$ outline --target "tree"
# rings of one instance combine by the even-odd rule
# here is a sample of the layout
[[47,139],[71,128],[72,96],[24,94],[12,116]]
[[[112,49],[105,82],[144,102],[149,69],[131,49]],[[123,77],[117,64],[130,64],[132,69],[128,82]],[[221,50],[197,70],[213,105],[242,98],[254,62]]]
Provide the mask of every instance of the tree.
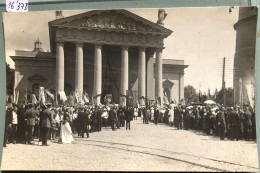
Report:
[[6,84],[7,89],[6,91],[8,95],[12,95],[13,94],[14,84],[14,69],[11,69],[9,64],[6,63],[6,81],[7,79]]
[[196,93],[196,89],[192,86],[190,85],[188,85],[184,87],[184,95],[185,99],[189,105],[191,102],[195,102],[198,101],[198,93]]
[[[230,88],[225,88],[225,106],[233,106],[234,103],[233,98],[233,88],[229,87]],[[218,103],[222,105],[223,103],[223,89],[222,89],[217,93],[215,102]]]

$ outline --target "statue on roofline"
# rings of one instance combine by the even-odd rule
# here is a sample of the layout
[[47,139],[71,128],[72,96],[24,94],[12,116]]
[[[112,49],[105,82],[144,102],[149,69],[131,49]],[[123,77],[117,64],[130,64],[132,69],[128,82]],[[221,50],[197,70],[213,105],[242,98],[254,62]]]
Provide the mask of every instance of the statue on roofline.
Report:
[[158,17],[157,24],[162,25],[163,27],[164,23],[163,22],[167,15],[168,15],[164,9],[159,9],[158,13]]

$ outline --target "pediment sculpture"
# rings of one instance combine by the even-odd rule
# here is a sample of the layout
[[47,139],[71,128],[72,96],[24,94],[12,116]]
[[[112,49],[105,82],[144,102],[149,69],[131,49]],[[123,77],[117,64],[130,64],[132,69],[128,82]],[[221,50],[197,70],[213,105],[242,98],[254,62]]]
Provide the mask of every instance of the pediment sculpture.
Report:
[[121,14],[113,12],[103,12],[105,13],[90,15],[92,16],[86,16],[80,19],[76,19],[69,21],[63,22],[62,25],[73,26],[77,26],[93,28],[115,29],[120,30],[139,31],[154,32],[158,32],[159,30],[151,26],[147,25],[128,16]]

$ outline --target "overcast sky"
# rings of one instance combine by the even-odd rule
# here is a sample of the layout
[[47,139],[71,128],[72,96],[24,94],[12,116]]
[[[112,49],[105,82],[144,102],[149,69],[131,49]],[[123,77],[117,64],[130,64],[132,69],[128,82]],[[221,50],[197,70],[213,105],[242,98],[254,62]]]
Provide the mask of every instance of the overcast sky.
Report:
[[[165,27],[172,30],[174,32],[169,37],[165,39],[165,48],[163,51],[163,58],[184,60],[185,64],[190,66],[185,70],[184,81],[184,85],[193,85],[198,91],[200,87],[201,92],[207,92],[209,88],[213,94],[216,89],[221,89],[222,77],[221,79],[223,57],[227,58],[226,70],[228,71],[226,75],[226,87],[233,87],[233,76],[232,69],[235,50],[236,32],[232,26],[238,21],[238,8],[236,8],[229,14],[229,7],[215,7],[213,8],[177,8],[165,9],[168,15],[164,21]],[[14,68],[14,63],[9,56],[15,55],[15,50],[33,50],[34,45],[33,44],[36,39],[40,38],[44,51],[50,50],[49,39],[48,22],[55,19],[55,11],[46,11],[44,12],[10,13],[4,13],[4,25],[5,41],[7,62]],[[130,11],[153,22],[157,21],[158,9],[127,9]],[[63,11],[63,16],[66,17],[87,11]]]

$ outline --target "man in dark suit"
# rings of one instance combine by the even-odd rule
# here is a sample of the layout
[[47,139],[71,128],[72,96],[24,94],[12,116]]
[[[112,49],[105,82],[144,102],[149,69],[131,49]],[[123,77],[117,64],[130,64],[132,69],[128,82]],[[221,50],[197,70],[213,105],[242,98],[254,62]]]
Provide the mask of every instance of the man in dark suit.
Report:
[[12,113],[13,109],[12,111],[12,105],[10,104],[8,105],[7,106],[6,112],[5,125],[4,140],[4,145],[2,146],[6,147],[6,145],[8,142],[8,138],[10,137],[12,125],[12,118],[13,120]]
[[245,134],[246,140],[251,140],[252,138],[252,113],[250,112],[248,107],[246,107],[245,110],[244,114],[245,120]]
[[97,129],[98,132],[102,130],[102,117],[101,117],[103,113],[102,109],[100,108],[99,108],[96,115]]
[[31,143],[33,134],[34,126],[35,126],[36,112],[34,109],[34,108],[33,104],[29,104],[28,107],[28,108],[25,113],[26,115],[25,114],[26,125],[26,129],[25,133],[26,137],[26,143],[31,144],[34,144],[32,143]]
[[130,127],[130,122],[133,118],[132,113],[131,115],[131,111],[129,107],[128,106],[125,110],[125,115],[126,125],[126,129],[130,129],[128,130],[132,129]]
[[156,109],[154,113],[154,121],[156,125],[157,125],[159,117],[160,112],[159,114],[159,108],[157,106]]
[[226,125],[224,111],[222,107],[220,107],[220,109],[217,114],[218,118],[217,121],[218,119],[218,125],[220,140],[224,140],[225,136],[226,129]]
[[234,109],[232,106],[231,111],[229,115],[229,122],[230,134],[231,140],[234,140],[234,138],[238,141],[239,136],[239,132],[240,118],[238,114]]
[[53,114],[51,110],[50,111],[51,105],[52,104],[47,104],[44,111],[42,113],[40,119],[41,123],[39,124],[41,124],[42,138],[42,145],[44,146],[48,146],[47,143],[47,139],[49,138],[49,134],[50,130],[53,126],[53,118],[52,114]]
[[111,107],[111,110],[109,112],[109,116],[112,130],[115,131],[115,126],[114,128],[116,116],[115,108],[113,107]]
[[90,112],[89,112],[86,108],[84,112],[84,108],[82,107],[81,107],[79,108],[78,117],[79,132],[78,133],[80,134],[82,138],[84,138],[84,134],[86,131],[87,137],[88,139],[89,137],[89,131],[88,127],[89,123],[89,118],[88,116]]
[[120,123],[120,127],[125,127],[125,108],[121,107],[119,110]]
[[144,107],[143,108],[142,106],[141,111],[143,115],[143,124],[146,124],[146,117],[147,119],[146,115],[146,111]]

